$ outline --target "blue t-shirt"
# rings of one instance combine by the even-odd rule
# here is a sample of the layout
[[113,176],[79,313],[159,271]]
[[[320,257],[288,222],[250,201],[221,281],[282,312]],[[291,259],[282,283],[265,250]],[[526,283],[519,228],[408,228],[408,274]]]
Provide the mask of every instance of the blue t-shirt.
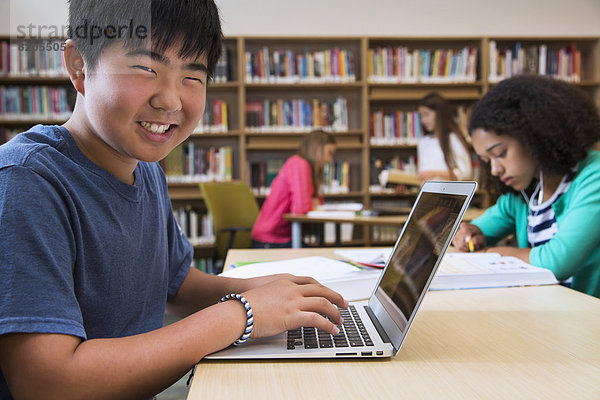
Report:
[[[162,327],[166,301],[176,293],[187,274],[192,261],[193,249],[174,219],[164,174],[157,163],[139,162],[135,170],[135,183],[130,185],[123,183],[88,159],[80,150],[66,128],[38,125],[0,146],[0,335],[10,333],[57,333],[77,336],[83,339],[123,337],[150,331]],[[0,399],[10,396],[3,377],[0,372]]]

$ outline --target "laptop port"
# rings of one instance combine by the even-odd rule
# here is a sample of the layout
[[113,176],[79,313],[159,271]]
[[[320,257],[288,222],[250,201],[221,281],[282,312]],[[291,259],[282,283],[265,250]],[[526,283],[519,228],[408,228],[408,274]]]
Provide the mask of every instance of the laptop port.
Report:
[[380,356],[383,355],[383,351],[377,351],[376,354]]
[[361,355],[364,356],[372,356],[372,352],[361,352]]

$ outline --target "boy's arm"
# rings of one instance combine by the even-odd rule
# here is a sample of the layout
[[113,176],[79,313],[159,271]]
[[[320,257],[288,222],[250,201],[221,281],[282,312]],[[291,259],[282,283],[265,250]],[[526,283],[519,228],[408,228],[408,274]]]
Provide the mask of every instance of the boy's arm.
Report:
[[259,287],[275,280],[284,278],[299,284],[306,283],[317,283],[311,279],[303,277],[298,277],[288,274],[281,274],[255,278],[245,279],[227,278],[205,273],[194,268],[190,268],[189,272],[177,293],[167,304],[167,312],[178,317],[185,317],[193,313],[218,302],[224,296],[231,293],[241,293],[254,288]]
[[59,334],[11,334],[0,336],[0,366],[14,398],[106,399],[127,398],[148,398],[165,389],[183,375],[206,354],[227,346],[240,336],[245,326],[245,311],[239,302],[228,301],[212,307],[166,327],[146,333],[122,338],[82,340],[74,336]]
[[[192,269],[172,302],[182,310],[184,301],[196,297],[206,300],[193,302],[193,308],[206,303],[211,305],[161,329],[133,336],[111,339],[94,339],[83,341],[78,337],[59,334],[11,334],[0,336],[0,367],[15,398],[87,398],[137,398],[150,397],[164,389],[181,377],[196,363],[206,355],[226,347],[241,336],[246,326],[246,314],[243,305],[235,300],[214,304],[223,291],[242,292],[252,307],[254,314],[254,328],[251,337],[264,337],[305,325],[314,326],[332,333],[337,329],[333,323],[319,314],[324,314],[341,323],[339,312],[334,304],[345,308],[348,304],[340,295],[320,285],[310,278],[295,277],[291,279],[272,277],[244,281],[205,275]],[[204,294],[196,290],[205,288]]]

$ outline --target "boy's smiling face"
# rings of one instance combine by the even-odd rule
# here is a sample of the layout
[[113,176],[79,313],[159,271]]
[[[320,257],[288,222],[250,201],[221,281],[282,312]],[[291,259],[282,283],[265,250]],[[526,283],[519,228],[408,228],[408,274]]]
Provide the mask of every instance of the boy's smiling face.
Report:
[[178,47],[174,46],[159,54],[146,47],[132,49],[116,44],[105,49],[93,71],[84,71],[83,90],[79,90],[78,101],[74,114],[77,124],[65,124],[71,131],[82,151],[93,161],[119,178],[121,165],[135,168],[138,160],[153,162],[161,160],[176,146],[185,140],[197,125],[203,113],[206,99],[207,70],[205,56],[194,59],[182,59],[178,54]]

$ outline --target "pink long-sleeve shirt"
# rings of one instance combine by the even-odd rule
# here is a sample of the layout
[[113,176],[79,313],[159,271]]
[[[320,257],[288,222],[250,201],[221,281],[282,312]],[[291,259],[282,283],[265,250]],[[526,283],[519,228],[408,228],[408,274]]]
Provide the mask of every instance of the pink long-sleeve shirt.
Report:
[[302,157],[294,155],[286,161],[271,185],[271,190],[262,207],[252,231],[252,238],[257,241],[269,243],[283,243],[291,241],[291,223],[283,219],[283,214],[288,213],[304,214],[313,208],[312,200],[314,193],[312,175],[310,164]]

